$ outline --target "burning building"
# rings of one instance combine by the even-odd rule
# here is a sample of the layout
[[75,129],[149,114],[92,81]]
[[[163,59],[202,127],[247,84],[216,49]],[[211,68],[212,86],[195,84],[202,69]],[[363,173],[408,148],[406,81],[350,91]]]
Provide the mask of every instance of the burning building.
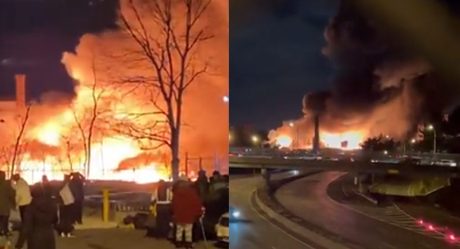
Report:
[[[149,83],[156,80],[148,60],[141,54],[142,50],[127,32],[120,19],[120,28],[97,34],[84,34],[74,52],[63,52],[62,61],[69,75],[74,81],[74,95],[70,96],[64,94],[48,93],[33,101],[25,99],[25,76],[17,76],[17,101],[0,102],[1,114],[6,116],[0,126],[0,133],[5,141],[2,143],[0,169],[9,172],[20,172],[30,183],[38,181],[44,173],[51,179],[62,179],[64,174],[74,171],[82,172],[90,179],[126,180],[141,182],[151,182],[171,178],[171,155],[168,145],[169,132],[166,119],[161,110],[165,106],[155,97],[159,94],[138,84],[134,87],[133,82],[142,79]],[[228,5],[217,1],[211,4],[198,23],[201,27],[205,27],[214,36],[198,46],[187,68],[197,69],[202,65],[206,65],[209,71],[197,77],[195,82],[184,92],[179,150],[181,159],[181,172],[188,167],[190,176],[200,167],[208,171],[217,170],[225,171],[227,167],[228,141],[228,104],[222,100],[224,96],[228,96],[228,54],[220,52],[228,50]],[[134,17],[128,7],[133,2],[121,0],[120,5],[120,15],[124,14],[125,22]],[[138,15],[146,16],[150,12],[142,7],[143,1],[139,1]],[[185,160],[185,153],[191,158],[201,158],[199,165],[192,167],[194,162]],[[149,24],[145,23],[154,32],[161,32],[154,22]],[[179,8],[175,17],[184,18]],[[3,114],[4,109],[9,111],[10,115]],[[39,84],[39,82],[29,82],[29,84]]]
[[22,74],[19,74],[15,76],[15,99],[11,96],[7,96],[1,99],[0,100],[0,111],[2,115],[6,115],[9,113],[14,113],[18,112],[18,110],[25,108],[26,98],[26,75]]

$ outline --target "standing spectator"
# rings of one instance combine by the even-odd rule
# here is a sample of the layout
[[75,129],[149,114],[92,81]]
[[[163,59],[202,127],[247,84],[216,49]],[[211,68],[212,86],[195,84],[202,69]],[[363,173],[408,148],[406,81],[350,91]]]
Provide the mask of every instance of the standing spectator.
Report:
[[11,186],[11,184],[6,181],[6,175],[4,171],[0,171],[0,236],[4,236],[9,235],[9,227],[8,229],[10,211],[15,207],[15,194],[14,190]]
[[[192,249],[192,232],[193,224],[201,217],[202,213],[202,203],[196,190],[192,183],[185,178],[180,180],[177,184],[175,190],[173,194],[172,206],[173,214],[173,220],[176,225],[176,248],[184,247],[188,249]],[[185,234],[185,241],[184,238],[184,232]]]
[[198,192],[202,200],[206,200],[207,194],[208,196],[209,187],[209,183],[206,175],[206,171],[202,170],[200,170],[196,181],[196,185],[198,190]]
[[52,198],[53,194],[53,193],[51,185],[47,176],[48,175],[43,175],[42,178],[41,185],[40,185],[44,192],[45,190],[46,194],[50,195]]
[[19,208],[20,213],[21,221],[24,221],[24,215],[26,211],[32,200],[32,198],[29,185],[28,184],[25,179],[22,178],[19,174],[15,174],[12,178],[12,186],[15,190],[16,194],[15,196],[15,200],[16,204]]
[[74,229],[73,223],[74,223],[73,213],[72,213],[74,205],[75,200],[73,195],[69,187],[70,175],[65,175],[63,185],[59,193],[60,199],[59,197],[60,202],[59,209],[59,223],[57,227],[57,230],[61,237],[74,237],[72,233]]
[[56,247],[55,242],[54,227],[57,221],[57,209],[49,192],[45,191],[45,188],[38,187],[33,189],[32,194],[32,202],[25,214],[25,218],[16,244],[16,249],[21,249],[27,241],[27,249],[55,249]]
[[73,209],[74,219],[76,223],[81,224],[82,224],[83,209],[84,195],[84,183],[85,179],[84,176],[77,172],[71,174],[71,179],[69,185],[71,191],[75,200]]
[[[208,179],[206,175],[206,171],[205,171],[201,169],[198,174],[198,177],[195,183],[199,195],[202,201],[204,206],[205,206],[209,196],[209,184]],[[193,228],[193,241],[197,241],[201,239],[202,239],[202,233],[200,227],[199,221],[198,221],[194,223]]]
[[212,176],[210,178],[210,182],[211,184],[220,179],[221,175],[219,171],[215,170],[214,172],[213,170]]
[[170,185],[161,179],[156,190],[152,196],[152,203],[156,208],[156,227],[153,231],[149,230],[147,235],[152,235],[158,238],[167,238],[170,230],[171,213],[172,190]]
[[226,187],[226,184],[224,179],[218,171],[214,171],[213,174],[213,175],[210,179],[210,184],[209,191],[211,196],[214,196],[217,191]]

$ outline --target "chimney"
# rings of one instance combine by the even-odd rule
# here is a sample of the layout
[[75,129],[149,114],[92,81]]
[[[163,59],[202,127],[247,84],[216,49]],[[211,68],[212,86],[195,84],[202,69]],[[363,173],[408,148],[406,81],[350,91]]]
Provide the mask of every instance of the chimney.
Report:
[[313,147],[313,152],[315,153],[319,153],[320,151],[320,136],[319,127],[320,117],[319,113],[315,113],[314,118],[314,130]]
[[16,86],[16,105],[18,109],[21,109],[25,108],[26,102],[26,91],[25,87],[26,81],[26,75],[24,74],[17,74],[16,76],[15,74]]

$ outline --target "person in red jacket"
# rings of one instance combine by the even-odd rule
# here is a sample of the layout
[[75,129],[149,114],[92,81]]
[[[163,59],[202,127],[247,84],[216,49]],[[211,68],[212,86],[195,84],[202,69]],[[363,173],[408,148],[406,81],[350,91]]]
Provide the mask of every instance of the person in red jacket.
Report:
[[[176,248],[184,247],[188,249],[192,249],[192,232],[193,224],[201,217],[202,213],[202,202],[195,187],[193,185],[188,179],[181,179],[176,184],[173,194],[172,204],[173,220],[176,225]],[[184,232],[185,234],[185,244],[184,241]]]

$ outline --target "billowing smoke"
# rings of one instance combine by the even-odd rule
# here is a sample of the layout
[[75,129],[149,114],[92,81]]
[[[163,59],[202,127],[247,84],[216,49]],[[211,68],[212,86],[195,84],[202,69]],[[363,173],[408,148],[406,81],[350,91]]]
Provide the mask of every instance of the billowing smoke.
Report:
[[[223,1],[213,1],[200,21],[200,25],[213,37],[199,45],[193,64],[208,64],[208,72],[202,75],[187,91],[184,101],[184,107],[181,152],[182,157],[186,152],[195,157],[200,156],[207,158],[211,158],[217,155],[225,157],[227,153],[228,127],[228,105],[221,99],[228,94],[228,53],[222,51],[228,51],[228,4]],[[139,59],[138,53],[142,53],[139,47],[128,34],[122,31],[112,31],[97,35],[89,34],[82,37],[75,53],[65,53],[62,60],[69,72],[79,83],[76,88],[92,84],[92,65],[96,64],[97,77],[106,88],[108,84],[116,94],[122,95],[133,90],[129,85],[117,84],[125,78],[132,77],[152,77],[151,65],[145,59]],[[141,111],[146,111],[142,106],[151,106],[151,93],[140,90],[127,95],[114,97],[120,109],[131,109]],[[128,1],[121,1],[121,13],[130,18],[136,18],[129,8]],[[149,9],[143,7],[142,1],[134,1],[139,9],[141,17],[152,18],[149,14]],[[154,28],[154,21],[146,19],[145,24],[152,25],[152,34],[163,32]],[[176,12],[176,18],[183,12]],[[222,169],[227,168],[222,164]],[[184,4],[177,4],[178,7]],[[212,160],[207,163],[212,164]],[[183,1],[175,1],[179,3]]]
[[[132,113],[153,113],[157,111],[152,104],[152,93],[127,83],[125,79],[144,78],[153,78],[152,65],[143,57],[141,49],[123,29],[120,20],[120,28],[97,34],[84,34],[74,52],[63,52],[62,62],[75,82],[75,96],[63,96],[53,93],[46,95],[32,107],[27,125],[22,152],[25,156],[20,168],[41,167],[45,171],[60,171],[56,177],[82,164],[83,145],[80,136],[80,128],[76,118],[84,127],[90,121],[93,104],[93,90],[98,97],[98,118],[94,125],[91,165],[101,171],[136,169],[148,166],[163,170],[165,165],[169,164],[169,152],[165,146],[157,149],[153,143],[147,149],[135,139],[113,129],[114,123]],[[207,65],[207,72],[201,75],[188,89],[184,97],[183,121],[180,156],[184,159],[186,153],[193,158],[202,157],[205,168],[209,171],[213,169],[216,158],[219,158],[220,169],[226,169],[226,160],[228,148],[228,104],[223,101],[223,97],[228,95],[228,2],[217,0],[213,1],[199,22],[200,27],[204,27],[212,38],[204,41],[198,46],[191,65],[197,68],[201,65]],[[154,26],[155,22],[149,9],[144,8],[145,1],[137,0],[137,5],[140,16],[145,17],[146,26],[154,34],[163,32]],[[152,124],[165,119],[162,115],[146,115],[138,118],[139,125]],[[120,0],[120,12],[128,18],[136,18],[128,7],[129,0]],[[151,171],[139,171],[140,181],[158,180],[163,174],[153,176]],[[11,133],[11,143],[14,143],[18,128],[14,127],[15,131]],[[183,12],[172,10],[180,19],[184,18]],[[101,178],[100,172],[92,174],[93,178]],[[10,123],[19,124],[20,120]],[[182,167],[186,160],[182,160]]]
[[327,92],[310,93],[305,96],[303,103],[303,111],[305,116],[298,120],[285,123],[281,128],[271,132],[270,138],[272,142],[276,142],[277,137],[284,134],[298,138],[298,143],[295,138],[293,146],[308,147],[313,136],[313,124],[312,117],[316,114],[320,114],[320,127],[323,144],[335,147],[345,146],[352,140],[352,147],[359,147],[359,142],[367,137],[381,135],[387,135],[400,140],[407,139],[414,134],[417,124],[442,114],[444,110],[454,103],[459,96],[458,88],[453,91],[448,79],[440,74],[428,56],[414,49],[407,47],[407,41],[401,40],[389,26],[364,13],[363,8],[352,1],[342,1],[337,14],[330,22],[324,33],[326,44],[322,51],[324,55],[328,57],[335,67],[334,88]]

